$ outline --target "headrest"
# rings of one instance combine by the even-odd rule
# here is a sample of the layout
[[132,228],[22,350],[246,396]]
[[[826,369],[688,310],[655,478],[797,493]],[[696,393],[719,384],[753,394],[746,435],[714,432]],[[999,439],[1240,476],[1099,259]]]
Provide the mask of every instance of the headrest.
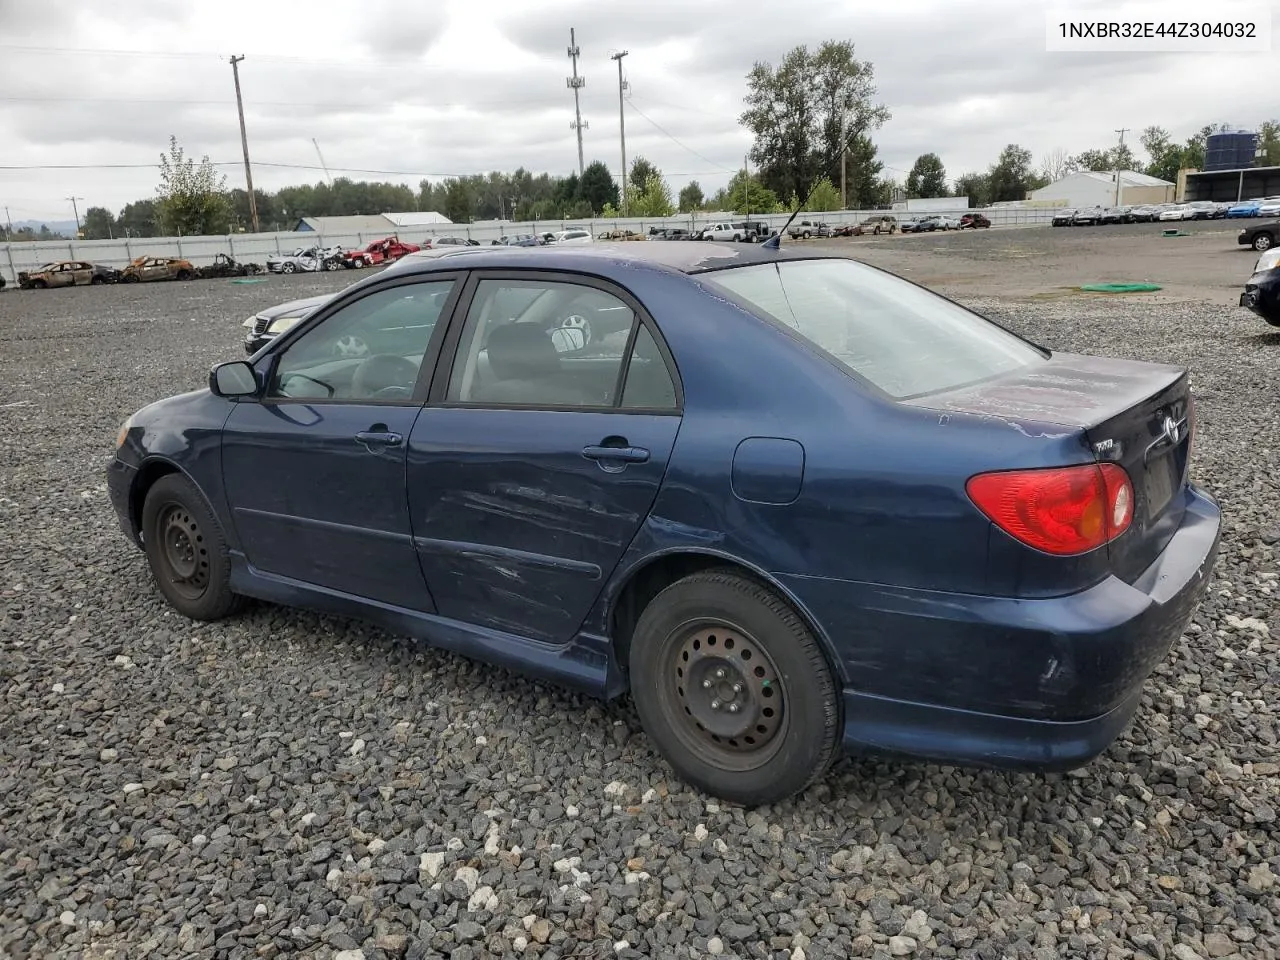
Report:
[[493,373],[500,379],[536,379],[556,374],[560,369],[560,359],[552,342],[541,325],[534,322],[516,322],[495,328],[489,335],[487,349],[489,365]]

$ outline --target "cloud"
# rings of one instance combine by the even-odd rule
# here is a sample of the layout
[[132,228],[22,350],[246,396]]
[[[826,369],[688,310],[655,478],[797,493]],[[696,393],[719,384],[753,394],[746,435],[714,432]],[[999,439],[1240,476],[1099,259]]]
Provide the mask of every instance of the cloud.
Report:
[[[617,66],[609,54],[625,48],[627,156],[645,155],[668,175],[674,190],[695,178],[711,193],[740,166],[750,138],[738,124],[747,73],[757,59],[776,63],[796,44],[847,38],[874,67],[878,98],[893,116],[874,137],[888,172],[903,176],[920,153],[938,152],[951,175],[988,166],[1007,143],[1017,142],[1039,157],[1059,146],[1073,152],[1112,144],[1122,126],[1135,147],[1142,127],[1160,123],[1181,140],[1207,122],[1257,123],[1276,110],[1266,85],[1241,81],[1272,69],[1271,55],[1047,54],[1042,11],[1017,0],[909,0],[873,7],[820,0],[704,0],[440,0],[429,5],[377,0],[348,4],[258,4],[250,29],[223,6],[125,0],[103,7],[66,0],[0,0],[0,128],[5,130],[4,164],[154,163],[174,133],[189,154],[224,162],[229,182],[240,185],[240,141],[228,55],[245,54],[240,70],[255,183],[267,189],[321,178],[313,137],[335,175],[347,168],[406,172],[385,177],[415,184],[421,175],[525,169],[565,174],[578,166],[567,48],[572,27],[579,45],[585,156],[619,167]],[[144,170],[0,170],[0,193],[27,215],[63,218],[66,195],[115,209],[153,191],[157,171]],[[87,53],[84,48],[109,48],[132,53]]]

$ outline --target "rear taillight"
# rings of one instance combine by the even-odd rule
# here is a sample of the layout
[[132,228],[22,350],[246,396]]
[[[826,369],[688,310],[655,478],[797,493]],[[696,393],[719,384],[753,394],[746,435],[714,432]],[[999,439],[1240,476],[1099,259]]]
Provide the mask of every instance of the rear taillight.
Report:
[[1047,553],[1064,556],[1084,553],[1102,546],[1117,537],[1129,527],[1133,517],[1134,493],[1129,477],[1123,468],[1112,462],[1055,468],[992,472],[971,477],[966,486],[967,492],[977,507],[1002,530],[1022,543]]

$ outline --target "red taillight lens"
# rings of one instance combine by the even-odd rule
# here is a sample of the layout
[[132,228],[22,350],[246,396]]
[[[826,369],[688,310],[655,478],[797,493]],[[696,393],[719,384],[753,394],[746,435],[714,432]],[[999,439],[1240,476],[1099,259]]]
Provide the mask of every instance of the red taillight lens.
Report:
[[981,511],[1002,530],[1027,545],[1054,555],[1075,555],[1098,548],[1121,534],[1130,525],[1133,516],[1134,492],[1127,473],[1117,464],[1103,463],[1069,467],[996,472],[974,476],[967,483],[967,493]]

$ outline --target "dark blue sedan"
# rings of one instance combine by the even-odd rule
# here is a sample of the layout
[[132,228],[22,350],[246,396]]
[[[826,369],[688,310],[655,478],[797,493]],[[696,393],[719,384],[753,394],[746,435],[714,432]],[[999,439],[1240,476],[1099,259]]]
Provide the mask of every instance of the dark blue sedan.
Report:
[[1195,417],[1185,369],[1048,351],[915,284],[847,258],[788,248],[675,242],[488,250],[399,264],[348,288],[248,359],[215,365],[206,388],[150,404],[125,422],[107,476],[123,531],[145,552],[160,591],[181,614],[206,621],[229,616],[249,597],[367,619],[389,630],[608,698],[630,692],[649,737],[681,777],[705,791],[748,805],[779,800],[805,788],[844,752],[875,751],[964,764],[1058,770],[1081,766],[1106,748],[1134,715],[1145,680],[1186,624],[1215,563],[1221,515],[1213,500],[1187,479]]

